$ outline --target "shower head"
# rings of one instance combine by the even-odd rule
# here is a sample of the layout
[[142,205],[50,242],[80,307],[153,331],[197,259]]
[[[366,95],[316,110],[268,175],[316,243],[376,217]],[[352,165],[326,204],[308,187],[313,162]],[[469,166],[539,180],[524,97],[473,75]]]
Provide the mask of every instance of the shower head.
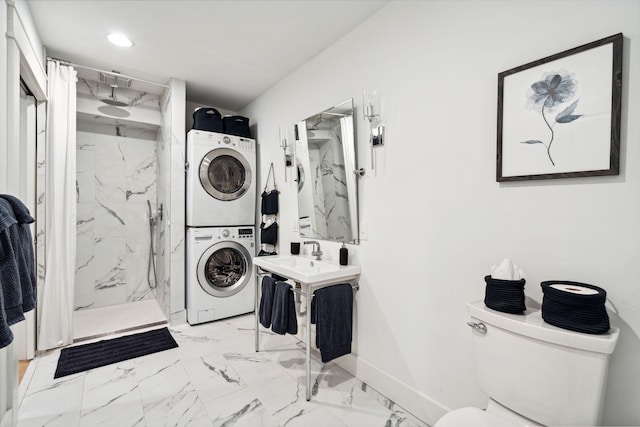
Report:
[[117,107],[124,107],[128,106],[128,103],[120,101],[117,100],[115,94],[115,88],[111,86],[111,96],[107,98],[104,98],[100,99],[100,101],[109,105]]
[[118,107],[114,105],[105,105],[97,108],[97,110],[104,114],[109,116],[121,118],[125,118],[130,116],[130,113],[126,110],[122,108]]
[[103,98],[105,99],[101,99],[100,101],[106,104],[117,107],[123,107],[128,106],[128,104],[124,102],[116,100],[117,99],[107,98]]

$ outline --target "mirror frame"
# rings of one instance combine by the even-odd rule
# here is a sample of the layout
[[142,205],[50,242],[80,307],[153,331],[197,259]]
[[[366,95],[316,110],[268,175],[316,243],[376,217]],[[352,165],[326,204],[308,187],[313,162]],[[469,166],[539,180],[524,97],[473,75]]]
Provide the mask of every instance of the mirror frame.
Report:
[[332,107],[317,113],[295,124],[295,159],[294,164],[298,170],[300,163],[299,158],[300,144],[305,144],[308,152],[309,144],[307,138],[307,132],[308,124],[317,122],[327,116],[351,119],[341,123],[341,133],[347,132],[347,138],[342,134],[342,153],[344,164],[345,183],[347,194],[347,204],[349,211],[349,219],[351,226],[351,236],[339,236],[321,235],[313,227],[311,235],[303,236],[303,228],[300,222],[300,193],[304,186],[312,183],[310,171],[303,171],[302,175],[306,177],[305,182],[301,183],[297,178],[298,188],[298,213],[297,218],[299,222],[298,231],[301,238],[341,241],[346,243],[359,244],[359,220],[357,175],[355,172],[357,168],[357,143],[355,125],[355,111],[353,99],[349,99]]

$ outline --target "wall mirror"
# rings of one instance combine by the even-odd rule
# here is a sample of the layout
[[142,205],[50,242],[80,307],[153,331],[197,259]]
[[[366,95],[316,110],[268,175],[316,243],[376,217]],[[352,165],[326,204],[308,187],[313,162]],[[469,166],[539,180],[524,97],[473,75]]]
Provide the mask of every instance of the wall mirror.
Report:
[[358,217],[356,168],[355,135],[353,117],[354,111],[352,99],[316,114],[296,124],[295,152],[297,171],[299,228],[301,237],[358,243]]

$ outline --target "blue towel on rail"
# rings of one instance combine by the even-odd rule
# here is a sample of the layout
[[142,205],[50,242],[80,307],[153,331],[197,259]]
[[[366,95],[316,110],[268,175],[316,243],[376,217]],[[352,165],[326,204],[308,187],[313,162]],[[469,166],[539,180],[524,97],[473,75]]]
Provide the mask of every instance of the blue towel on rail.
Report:
[[276,280],[269,276],[264,276],[262,282],[262,289],[260,302],[259,309],[259,320],[261,325],[266,328],[271,328],[272,313],[273,307],[274,288]]
[[338,357],[351,353],[353,304],[353,290],[350,284],[341,284],[320,289],[315,291],[311,307],[312,322],[316,324],[316,346],[320,350],[322,362],[326,363]]
[[292,334],[296,334],[298,329],[295,308],[295,304],[293,292],[289,283],[280,281],[276,281],[273,302],[273,307],[271,319],[272,323],[272,331],[278,334],[283,335],[287,333]]

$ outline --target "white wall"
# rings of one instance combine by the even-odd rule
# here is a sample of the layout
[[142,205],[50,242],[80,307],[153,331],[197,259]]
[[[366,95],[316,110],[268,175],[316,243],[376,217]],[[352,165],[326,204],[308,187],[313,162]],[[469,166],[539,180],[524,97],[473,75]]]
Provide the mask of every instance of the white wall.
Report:
[[170,133],[170,170],[165,172],[170,174],[168,193],[170,197],[167,202],[166,207],[167,220],[170,230],[169,246],[170,250],[170,303],[171,311],[169,319],[172,325],[186,323],[185,296],[185,209],[185,175],[184,171],[186,150],[185,117],[178,113],[186,110],[186,81],[173,78],[170,81],[170,98],[167,108],[171,110],[171,115],[164,120],[171,120],[167,123]]
[[[350,248],[350,260],[362,266],[361,288],[357,295],[357,321],[354,351],[358,357],[355,367],[364,380],[431,423],[447,409],[487,403],[475,380],[465,302],[484,298],[484,278],[493,264],[508,256],[527,271],[526,294],[541,302],[540,281],[554,279],[582,281],[604,287],[619,314],[611,319],[623,331],[611,366],[604,422],[619,425],[640,425],[640,371],[637,366],[640,349],[640,129],[637,118],[640,113],[640,0],[564,1],[395,1],[289,76],[242,111],[256,125],[253,132],[260,144],[261,177],[266,177],[270,161],[275,162],[281,198],[280,252],[287,253],[290,240],[301,240],[292,230],[296,215],[295,182],[284,183],[284,160],[278,144],[278,126],[287,126],[353,96],[360,106],[362,88],[380,90],[387,144],[377,150],[377,168],[372,172],[364,122],[358,115],[358,163],[368,170],[360,182],[360,221],[368,226],[368,240]],[[495,182],[497,73],[620,32],[624,33],[624,59],[621,170],[620,176],[499,184]],[[326,258],[338,259],[338,244],[321,242]]]
[[[7,122],[7,78],[8,60],[7,62],[8,52],[7,40],[4,36],[0,46],[0,129],[2,130],[0,136],[0,171],[0,191],[6,191],[7,184],[6,180],[7,162]],[[4,35],[7,30],[7,6],[5,2],[0,2],[0,33]]]
[[[23,4],[17,5],[11,0],[0,1],[0,33],[2,37],[0,44],[0,193],[14,193],[21,197],[17,192],[19,186],[15,179],[19,160],[19,118],[15,107],[19,105],[19,76],[23,77],[34,92],[39,101],[43,101],[45,76],[43,70],[43,61],[39,36],[31,24],[30,12]],[[17,384],[17,353],[15,343],[0,350],[0,376],[2,384],[0,388],[0,426],[14,425],[17,421],[17,405],[18,401]],[[13,329],[14,335],[17,329]]]

